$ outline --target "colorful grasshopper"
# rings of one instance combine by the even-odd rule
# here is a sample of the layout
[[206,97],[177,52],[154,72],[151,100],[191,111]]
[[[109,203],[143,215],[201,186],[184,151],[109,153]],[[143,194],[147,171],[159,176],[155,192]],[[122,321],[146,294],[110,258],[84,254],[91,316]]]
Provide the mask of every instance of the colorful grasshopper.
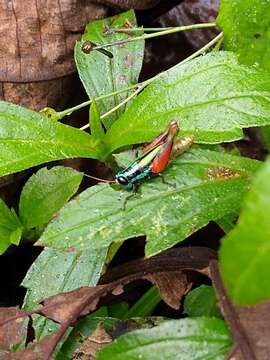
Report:
[[116,182],[124,186],[126,189],[131,190],[135,189],[138,184],[144,180],[149,179],[161,173],[167,166],[170,160],[173,159],[188,149],[193,144],[193,136],[188,136],[179,140],[174,140],[179,131],[179,128],[176,121],[171,121],[166,131],[153,140],[150,144],[146,145],[143,149],[143,155],[138,158],[127,167],[116,174]]

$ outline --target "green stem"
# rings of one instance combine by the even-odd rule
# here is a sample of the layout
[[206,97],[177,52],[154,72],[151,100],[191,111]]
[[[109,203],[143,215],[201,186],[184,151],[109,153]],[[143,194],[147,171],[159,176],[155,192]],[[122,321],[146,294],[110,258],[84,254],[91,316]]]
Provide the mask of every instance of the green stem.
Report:
[[112,34],[113,33],[117,32],[118,33],[126,33],[142,31],[142,29],[145,33],[145,31],[149,31],[153,32],[160,31],[170,30],[176,27],[163,27],[151,28],[137,27],[133,27],[131,28],[125,28],[111,29]]
[[[102,119],[108,116],[115,111],[121,107],[128,102],[140,92],[143,86],[137,85],[138,89],[136,90],[129,96],[117,105],[111,109],[107,112],[100,116],[100,119]],[[88,129],[87,128],[89,127],[89,123],[80,128],[82,130]],[[98,99],[99,98],[95,99],[98,100]]]
[[[116,91],[111,93],[100,96],[95,99],[97,101],[103,99],[134,89],[136,89],[134,93],[130,95],[127,101],[125,100],[119,104],[115,107],[111,109],[106,113],[100,116],[104,118],[113,112],[121,106],[127,102],[143,89],[144,87],[148,85],[153,81],[162,76],[164,72],[161,72],[155,76],[143,82],[136,84],[130,86]],[[181,62],[175,65],[172,69],[204,53],[216,43],[222,40],[223,34],[224,33],[220,33],[213,39],[203,47],[197,51],[192,54]],[[57,120],[61,119],[65,116],[69,115],[73,112],[91,104],[91,100],[82,103],[76,106],[67,109],[57,113]],[[81,128],[81,131],[89,127],[89,123]]]
[[146,40],[152,38],[171,34],[176,33],[182,31],[197,29],[209,28],[217,26],[216,25],[216,23],[211,22],[213,23],[204,23],[182,26],[170,28],[166,30],[153,33],[149,34],[144,34],[139,36],[126,39],[117,41],[112,43],[103,44],[92,48],[93,51],[108,47],[119,45],[135,41],[142,40]]
[[73,112],[85,107],[91,104],[91,99],[80,104],[70,108],[64,110],[59,112],[57,112],[56,117],[57,120],[61,120],[63,117],[71,115]]
[[[57,120],[61,120],[64,117],[72,114],[73,112],[78,110],[84,107],[91,105],[91,99],[80,104],[70,108],[64,110],[59,112],[57,112],[56,118]],[[99,96],[100,97],[95,98],[95,101],[97,101],[116,95],[123,93],[138,87],[141,85],[139,84],[135,84],[128,87],[120,89],[111,93]]]
[[[179,66],[180,65],[182,65],[196,57],[204,53],[216,43],[223,37],[223,33],[221,31],[221,33],[217,35],[217,36],[204,46],[186,58],[169,69],[170,70],[171,70]],[[139,84],[142,86],[143,84],[143,87],[147,85],[158,78],[162,76],[164,72],[161,72],[153,77]],[[165,72],[168,71],[167,69]]]

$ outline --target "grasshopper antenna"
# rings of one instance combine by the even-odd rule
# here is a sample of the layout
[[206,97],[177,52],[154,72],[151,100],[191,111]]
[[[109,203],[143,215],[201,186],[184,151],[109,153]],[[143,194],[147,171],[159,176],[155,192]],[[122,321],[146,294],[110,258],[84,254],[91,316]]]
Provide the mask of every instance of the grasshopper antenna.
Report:
[[115,183],[115,180],[109,180],[103,179],[90,175],[84,173],[84,175],[85,177],[93,179],[101,182],[108,183]]

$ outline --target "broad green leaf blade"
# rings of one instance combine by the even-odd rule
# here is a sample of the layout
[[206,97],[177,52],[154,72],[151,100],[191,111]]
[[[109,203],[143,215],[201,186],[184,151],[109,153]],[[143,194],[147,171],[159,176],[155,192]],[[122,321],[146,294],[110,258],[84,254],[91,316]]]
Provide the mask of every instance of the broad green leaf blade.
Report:
[[57,166],[50,169],[44,168],[40,170],[29,179],[23,188],[20,198],[19,207],[19,216],[26,229],[30,229],[39,226],[46,225],[57,211],[76,193],[83,177],[83,174],[71,168],[61,166]]
[[166,359],[183,360],[223,360],[230,349],[232,341],[231,336],[225,324],[222,320],[213,318],[199,318],[195,319],[184,319],[167,321],[162,324],[151,329],[137,330],[121,336],[109,345],[104,347],[97,355],[97,360],[132,360],[136,359],[147,360],[162,360]]
[[263,142],[264,145],[268,152],[269,154],[270,150],[270,127],[268,126],[264,126],[266,127],[261,127],[260,130],[260,134],[262,138]]
[[254,304],[261,301],[270,299],[269,273],[270,247],[270,224],[269,220],[270,206],[270,162],[267,161],[255,179],[251,190],[247,195],[242,207],[242,211],[236,226],[223,240],[220,254],[221,272],[228,292],[234,301],[240,304]]
[[216,220],[217,225],[223,230],[225,234],[226,234],[234,228],[235,224],[239,214],[239,211],[232,213],[225,216],[220,219]]
[[[24,309],[34,309],[42,299],[59,293],[71,291],[82,286],[95,286],[99,279],[106,256],[107,250],[103,249],[95,251],[89,250],[82,252],[68,252],[50,249],[45,248],[36,260],[32,265],[22,283],[27,290],[23,305]],[[36,335],[39,339],[43,336],[52,332],[54,328],[53,323],[40,316],[36,316],[33,324],[36,331]]]
[[23,306],[28,309],[36,305],[42,299],[59,293],[71,291],[82,286],[95,286],[99,279],[103,266],[107,251],[104,249],[98,251],[68,252],[45,248],[29,269],[21,285],[28,289]]
[[257,64],[270,71],[270,64],[269,60],[270,56],[269,35],[270,29],[270,0],[221,0],[220,10],[218,15],[217,22],[222,29],[224,34],[224,41],[225,49],[233,51],[239,54],[239,59],[241,63],[249,65]]
[[90,110],[90,123],[91,135],[96,139],[102,141],[103,138],[105,134],[102,125],[100,117],[100,113],[96,103],[94,99],[93,99],[91,103]]
[[95,249],[105,247],[113,242],[122,241],[133,236],[147,235],[146,255],[150,256],[162,251],[176,244],[207,224],[211,220],[215,220],[239,208],[243,196],[246,192],[251,178],[261,164],[257,161],[207,150],[193,149],[180,156],[164,173],[166,184],[159,178],[153,179],[141,186],[137,194],[131,194],[127,191],[114,189],[107,184],[93,186],[82,193],[61,210],[58,218],[48,226],[37,244],[56,248]]
[[21,238],[22,232],[23,227],[18,217],[13,209],[9,209],[8,207],[2,199],[0,199],[0,255],[4,253],[8,247],[12,244],[18,245]]
[[108,316],[115,318],[122,319],[122,320],[125,319],[124,315],[126,314],[129,308],[129,304],[128,303],[123,301],[123,302],[112,304],[107,307]]
[[132,103],[126,112],[110,128],[105,138],[107,144],[111,151],[126,145],[149,141],[164,130],[172,119],[176,119],[181,130],[179,134],[194,134],[195,142],[202,143],[215,143],[235,140],[242,137],[242,128],[266,125],[270,123],[270,74],[238,64],[237,56],[229,52],[213,52],[182,65],[180,64],[169,70],[149,85]]
[[98,158],[98,143],[88,134],[78,129],[53,121],[38,113],[20,106],[2,101],[0,101],[0,176],[2,176],[29,168],[36,165],[55,160],[79,157]]
[[[82,52],[82,46],[87,40],[99,45],[127,39],[133,36],[138,36],[142,34],[143,30],[130,34],[113,32],[114,28],[132,27],[136,26],[136,19],[133,9],[119,15],[89,23],[86,28],[85,33],[75,47],[75,59],[80,78],[84,86],[89,97],[94,98],[120,90],[137,83],[142,65],[144,50],[144,41],[142,40],[105,48],[113,54],[112,59],[97,51],[93,51],[89,54]],[[101,113],[103,114],[123,101],[131,93],[127,91],[98,101],[98,105]],[[108,129],[113,122],[124,112],[127,105],[125,105],[103,120],[105,127]]]
[[184,312],[190,317],[194,317],[205,316],[223,318],[218,307],[215,292],[212,286],[205,285],[201,285],[188,293],[185,298],[184,303]]

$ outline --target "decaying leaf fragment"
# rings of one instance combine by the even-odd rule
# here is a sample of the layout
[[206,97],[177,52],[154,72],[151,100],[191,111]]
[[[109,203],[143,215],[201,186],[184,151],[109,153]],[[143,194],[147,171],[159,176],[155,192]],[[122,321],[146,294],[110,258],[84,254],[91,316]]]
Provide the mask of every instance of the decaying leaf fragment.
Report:
[[[27,331],[27,320],[22,317],[15,321],[9,322],[4,325],[0,327],[0,360],[1,358],[1,352],[5,350],[9,351],[11,347],[24,341],[26,337]],[[8,308],[4,307],[0,307],[0,315],[1,321],[22,314],[22,311],[17,307],[12,307]]]
[[82,345],[82,346],[75,351],[73,356],[72,359],[75,360],[90,360],[95,359],[95,356],[98,351],[105,345],[111,342],[111,340],[112,340],[110,336],[106,331],[103,324],[99,323],[96,328],[94,332],[90,335]]
[[269,360],[270,356],[270,323],[269,321],[270,305],[269,301],[250,306],[241,306],[233,304],[228,297],[225,291],[220,275],[217,261],[211,261],[210,268],[211,277],[218,297],[220,308],[225,320],[231,329],[234,341],[234,345],[230,354],[227,359],[236,360]]
[[[51,335],[45,337],[39,342],[35,342],[31,344],[25,349],[15,353],[6,352],[4,360],[16,360],[22,358],[26,360],[49,360],[58,343],[63,337],[70,326],[74,325],[80,317],[96,309],[101,299],[106,302],[106,296],[112,294],[116,295],[123,292],[126,285],[134,281],[142,279],[147,279],[157,285],[164,300],[168,304],[176,308],[179,306],[178,295],[180,299],[190,286],[184,274],[186,270],[207,273],[208,266],[210,261],[216,258],[215,252],[210,249],[201,247],[190,247],[188,248],[171,249],[151,258],[144,258],[133,261],[115,268],[101,279],[101,284],[94,287],[83,287],[73,291],[52,296],[42,301],[42,306],[35,310],[31,311],[20,312],[12,316],[0,318],[0,327],[19,320],[34,314],[42,315],[59,323],[60,325],[59,330]],[[169,292],[169,287],[174,288],[174,284],[176,288]]]

